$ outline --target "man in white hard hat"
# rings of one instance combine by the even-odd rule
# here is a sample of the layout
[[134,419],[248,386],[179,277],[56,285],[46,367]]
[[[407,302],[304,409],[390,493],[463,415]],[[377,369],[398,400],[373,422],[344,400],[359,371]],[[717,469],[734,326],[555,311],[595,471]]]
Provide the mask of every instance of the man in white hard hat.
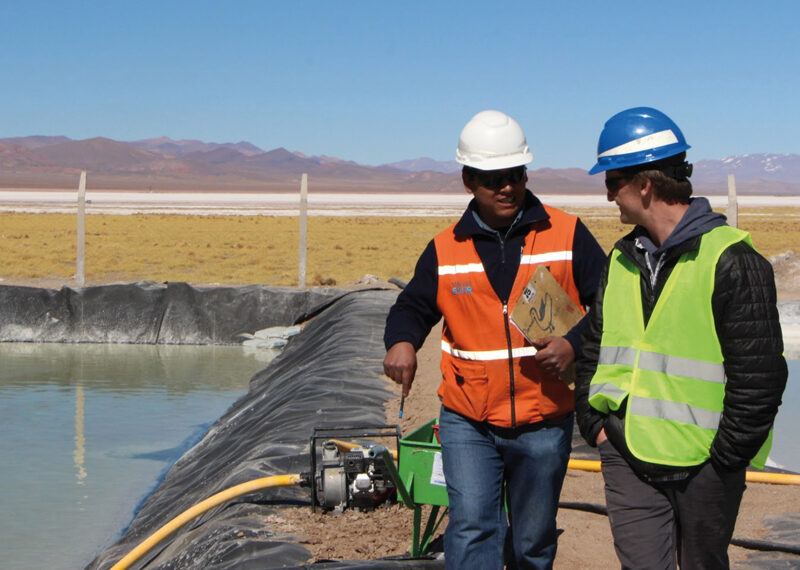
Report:
[[580,431],[588,443],[599,448],[614,546],[622,568],[675,569],[728,568],[727,552],[744,489],[746,465],[763,468],[770,446],[770,434],[787,378],[772,267],[753,247],[748,233],[727,225],[723,215],[713,212],[706,198],[692,198],[691,165],[685,159],[689,146],[677,125],[660,110],[638,106],[621,112],[608,119],[598,141],[597,162],[589,174],[604,172],[607,198],[619,207],[621,221],[635,228],[614,245],[586,326],[582,352],[577,360],[576,407]]
[[591,304],[606,255],[578,218],[544,205],[527,188],[526,166],[533,158],[518,122],[503,113],[491,110],[477,113],[461,131],[456,158],[462,164],[462,183],[473,198],[459,222],[434,237],[420,257],[413,277],[389,312],[385,334],[384,373],[403,386],[403,394],[408,395],[416,372],[416,353],[433,326],[443,317],[439,431],[449,502],[449,523],[445,536],[446,567],[456,569],[551,568],[557,545],[556,510],[571,448],[573,420],[573,393],[559,378],[579,352],[580,324],[563,337],[549,337],[533,347],[509,320],[509,315],[537,266],[544,264],[576,304],[582,307]]

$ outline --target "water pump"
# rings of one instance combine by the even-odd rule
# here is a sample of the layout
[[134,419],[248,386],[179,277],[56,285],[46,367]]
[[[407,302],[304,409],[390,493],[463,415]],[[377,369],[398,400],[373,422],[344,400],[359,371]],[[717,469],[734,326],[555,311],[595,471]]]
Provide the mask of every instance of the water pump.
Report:
[[348,443],[348,439],[382,438],[391,437],[399,443],[400,431],[396,425],[360,428],[315,429],[311,441],[312,476],[311,481],[312,509],[319,505],[325,511],[340,512],[348,508],[369,511],[382,504],[396,501],[397,489],[393,478],[396,471],[389,450],[381,443]]

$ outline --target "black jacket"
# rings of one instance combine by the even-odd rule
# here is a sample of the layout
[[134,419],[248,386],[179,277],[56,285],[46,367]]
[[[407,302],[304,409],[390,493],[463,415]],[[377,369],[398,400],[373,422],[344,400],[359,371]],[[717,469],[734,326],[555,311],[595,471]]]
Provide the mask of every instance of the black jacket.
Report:
[[[722,416],[716,436],[711,445],[710,458],[714,464],[727,470],[743,469],[756,454],[767,437],[779,405],[788,374],[783,349],[773,272],[770,263],[748,245],[740,242],[729,247],[721,256],[717,264],[712,303],[716,329],[724,359],[726,382]],[[582,354],[577,358],[576,409],[581,434],[592,447],[600,430],[604,426],[608,438],[639,474],[647,478],[666,478],[680,469],[643,462],[633,457],[627,447],[624,436],[624,405],[618,413],[605,416],[588,404],[589,386],[596,369],[603,326],[602,304],[607,283],[607,263],[584,333]],[[676,230],[656,253],[661,263],[652,283],[649,277],[654,266],[653,246],[644,229],[638,226],[614,246],[640,268],[643,311],[646,324],[665,283],[680,256],[685,252],[698,249],[702,234],[723,222],[718,219],[714,222],[706,200],[696,199],[685,217],[695,217],[694,230],[682,237]]]
[[[533,228],[540,228],[549,224],[549,216],[538,198],[528,191],[519,218],[502,234],[484,227],[476,220],[474,199],[469,205],[455,228],[456,233],[470,235],[492,286],[500,299],[507,301],[519,268],[520,256],[526,235]],[[387,350],[397,342],[408,341],[418,350],[431,329],[441,318],[437,303],[438,277],[438,260],[433,240],[431,240],[417,262],[413,278],[399,295],[387,318],[384,340]],[[578,219],[573,240],[573,276],[580,295],[581,303],[587,306],[592,304],[605,259],[603,250],[582,222]],[[585,318],[564,337],[572,344],[577,356],[579,350]]]

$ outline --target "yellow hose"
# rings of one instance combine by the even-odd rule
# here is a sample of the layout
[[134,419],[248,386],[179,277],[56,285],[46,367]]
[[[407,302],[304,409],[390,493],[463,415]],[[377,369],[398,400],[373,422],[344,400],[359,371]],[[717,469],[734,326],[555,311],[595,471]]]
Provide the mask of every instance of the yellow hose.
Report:
[[[755,471],[746,471],[746,482],[765,483],[791,485],[800,485],[800,475],[788,473],[779,473]],[[598,472],[601,471],[600,461],[594,460],[586,460],[570,459],[568,465],[569,469]]]
[[746,482],[753,482],[777,484],[792,485],[800,485],[800,475],[796,474],[753,471],[748,471],[746,474]]
[[601,471],[600,461],[592,460],[588,460],[570,459],[568,463],[568,469],[569,469],[598,472]]
[[300,474],[291,474],[289,475],[278,475],[256,479],[232,487],[222,491],[206,499],[185,511],[168,522],[142,542],[112,567],[111,570],[124,570],[128,568],[154,547],[158,543],[194,518],[227,501],[259,490],[270,488],[297,485],[304,481]]

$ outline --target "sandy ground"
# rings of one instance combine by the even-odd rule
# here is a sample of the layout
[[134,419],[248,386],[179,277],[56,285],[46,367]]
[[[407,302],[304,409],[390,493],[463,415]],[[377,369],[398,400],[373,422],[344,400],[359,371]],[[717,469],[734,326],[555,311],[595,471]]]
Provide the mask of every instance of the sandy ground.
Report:
[[[310,513],[309,509],[286,509],[268,522],[281,530],[298,537],[298,541],[311,551],[315,560],[364,560],[407,553],[410,548],[413,524],[412,511],[399,504],[373,513],[346,512],[340,515]],[[568,569],[619,568],[613,547],[613,543],[607,519],[604,515],[562,508],[558,516],[558,525],[561,530],[555,568]],[[766,524],[770,517],[800,517],[800,487],[751,483],[745,493],[734,538],[763,539],[772,531]],[[439,366],[440,350],[439,334],[435,329],[419,353],[419,366],[416,380],[404,405],[404,417],[400,422],[403,434],[409,433],[438,415],[439,404],[436,392],[440,378]],[[602,474],[570,470],[565,480],[561,501],[590,503],[604,505]],[[734,568],[756,568],[764,566],[747,558],[753,551],[733,546],[728,550]],[[391,384],[398,397],[387,405],[387,424],[398,423],[399,388]],[[783,567],[800,567],[800,557],[796,557],[797,566]]]

